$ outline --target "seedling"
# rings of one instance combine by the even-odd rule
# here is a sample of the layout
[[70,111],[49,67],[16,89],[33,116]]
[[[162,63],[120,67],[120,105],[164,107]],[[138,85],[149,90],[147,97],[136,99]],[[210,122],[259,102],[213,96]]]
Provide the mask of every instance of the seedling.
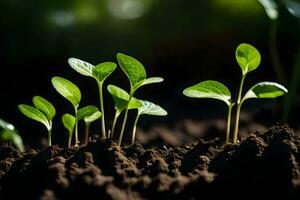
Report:
[[[132,97],[133,98],[134,94],[137,90],[139,88],[145,85],[153,83],[158,83],[163,81],[163,78],[159,77],[155,77],[147,78],[146,72],[145,69],[141,63],[136,59],[122,53],[118,53],[117,55],[117,59],[119,64],[121,68],[124,72],[129,80],[130,84],[130,90],[128,102],[131,102]],[[123,135],[125,128],[127,120],[129,107],[129,103],[127,103],[125,110],[125,113],[122,125],[118,143],[120,147],[122,141]]]
[[64,126],[67,130],[69,134],[68,137],[68,147],[72,146],[71,145],[72,137],[74,130],[74,129],[76,122],[76,118],[72,115],[68,113],[67,113],[63,115],[61,121],[62,119],[62,122]]
[[106,138],[105,117],[104,113],[103,92],[103,85],[106,78],[113,72],[114,72],[117,66],[115,63],[111,62],[107,62],[101,63],[95,66],[89,63],[76,58],[70,58],[68,61],[70,66],[79,73],[85,76],[93,77],[97,82],[97,84],[99,89],[100,109],[102,117],[101,117],[102,137]]
[[161,107],[149,101],[141,100],[139,100],[142,105],[142,106],[138,108],[138,113],[135,119],[133,128],[132,135],[131,144],[134,144],[136,135],[136,130],[138,121],[141,115],[148,115],[161,116],[165,116],[168,114],[166,110],[165,110]]
[[[237,142],[238,131],[239,125],[239,119],[241,107],[244,101],[251,98],[275,98],[283,95],[288,92],[286,88],[278,83],[270,82],[262,82],[258,83],[251,88],[242,99],[242,93],[244,81],[247,74],[252,71],[256,69],[259,65],[261,60],[261,56],[256,48],[248,44],[243,43],[238,46],[236,50],[236,59],[242,71],[242,76],[239,89],[238,96],[236,103],[237,107],[236,112],[235,126],[233,138],[233,143]],[[186,96],[200,98],[212,98],[221,100],[225,102],[228,106],[228,115],[226,137],[226,143],[230,142],[229,141],[231,112],[233,104],[231,100],[230,92],[227,87],[220,83],[215,81],[205,81],[198,84],[188,88],[183,92]]]
[[[55,76],[51,80],[52,84],[56,91],[69,101],[70,101],[73,106],[74,110],[75,118],[77,118],[77,115],[79,104],[81,100],[81,93],[79,89],[75,84],[68,80],[64,78]],[[75,125],[75,146],[77,146],[79,142],[78,137],[78,123],[76,120]]]
[[[120,115],[127,107],[127,106],[130,96],[126,91],[121,88],[114,85],[108,85],[107,88],[108,92],[112,95],[115,105],[115,115],[113,121],[112,127],[111,129],[111,133],[110,137],[113,137],[116,123]],[[133,97],[130,102],[128,108],[129,109],[136,109],[143,105],[141,103],[141,102],[136,99]]]
[[14,145],[20,152],[24,152],[24,147],[22,139],[18,133],[17,129],[11,124],[1,119],[0,120],[0,141],[6,142],[11,141]]
[[72,146],[71,145],[72,136],[74,131],[74,128],[76,124],[80,120],[84,120],[85,124],[85,128],[84,145],[87,145],[88,141],[90,124],[101,117],[101,112],[99,112],[97,107],[91,105],[82,108],[78,110],[77,114],[77,118],[72,115],[67,113],[62,116],[62,122],[65,128],[68,130],[69,134],[68,143],[68,147]]
[[[68,141],[68,145],[70,148],[72,142],[73,132],[75,132],[75,146],[78,146],[79,142],[78,137],[78,124],[79,120],[84,120],[85,126],[84,145],[88,143],[90,124],[101,117],[102,138],[107,138],[106,134],[103,99],[103,84],[107,77],[113,73],[118,65],[112,62],[107,62],[101,63],[95,66],[87,62],[74,58],[70,58],[68,61],[69,65],[80,74],[94,78],[97,82],[99,90],[100,108],[100,112],[96,106],[87,106],[79,109],[79,105],[81,100],[81,93],[79,88],[72,82],[64,78],[56,76],[51,79],[52,84],[56,91],[70,102],[74,109],[74,115],[67,113],[62,116],[61,120],[64,126],[67,130],[69,134]],[[142,64],[137,60],[124,54],[119,53],[117,56],[118,62],[128,78],[130,83],[130,93],[114,85],[109,85],[108,90],[114,99],[116,111],[112,126],[111,137],[113,136],[116,123],[119,116],[125,110],[124,120],[122,124],[118,145],[121,145],[124,131],[127,120],[129,109],[137,109],[143,105],[140,101],[133,97],[136,90],[144,85],[162,82],[164,78],[156,77],[147,78],[145,70]],[[55,114],[55,110],[51,103],[41,97],[34,97],[33,102],[35,107],[22,104],[19,107],[22,113],[28,117],[45,125],[48,131],[49,141],[49,145],[51,145],[52,120]],[[139,114],[148,114],[144,111]]]
[[52,126],[52,121],[56,113],[56,111],[53,105],[48,101],[42,97],[38,96],[34,96],[32,101],[35,107],[23,104],[20,104],[18,107],[21,112],[26,116],[31,119],[32,119],[41,123],[47,128],[48,134],[48,145],[51,146],[52,144],[51,140]]
[[77,121],[82,120],[84,120],[85,124],[85,132],[84,141],[84,145],[87,145],[89,136],[89,132],[90,124],[101,117],[101,112],[99,112],[97,107],[95,106],[90,105],[82,108],[78,110]]
[[288,92],[286,88],[279,84],[271,82],[262,82],[257,84],[250,89],[242,99],[242,93],[244,81],[247,74],[252,71],[256,69],[260,64],[261,58],[259,51],[254,47],[248,44],[243,43],[238,46],[235,53],[236,59],[242,71],[242,76],[238,95],[237,104],[236,116],[234,133],[233,138],[233,142],[236,143],[238,134],[239,123],[239,119],[241,107],[243,103],[246,99],[253,98],[275,98],[283,95]]
[[185,89],[183,92],[184,95],[189,97],[196,98],[208,98],[217,99],[222,101],[226,103],[228,107],[227,121],[226,136],[226,143],[230,142],[229,141],[230,134],[231,114],[233,105],[231,98],[231,94],[229,90],[226,86],[221,83],[211,80],[207,80],[209,81],[204,81]]

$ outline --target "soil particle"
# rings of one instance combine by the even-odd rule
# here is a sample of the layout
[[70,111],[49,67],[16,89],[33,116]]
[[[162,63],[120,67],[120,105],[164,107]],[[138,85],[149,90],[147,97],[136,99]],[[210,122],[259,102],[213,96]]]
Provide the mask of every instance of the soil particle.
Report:
[[10,144],[1,144],[0,149],[0,200],[23,198],[23,199],[84,199],[88,198],[97,199],[139,199],[194,199],[217,198],[221,195],[227,196],[234,192],[236,198],[256,198],[261,197],[271,198],[300,199],[300,140],[288,126],[276,126],[263,133],[256,132],[243,139],[237,144],[224,145],[220,139],[207,140],[199,139],[185,145],[176,147],[166,146],[148,149],[137,142],[131,146],[121,148],[111,139],[104,140],[95,138],[86,146],[82,147],[62,148],[54,146],[39,150],[30,150],[23,154],[18,153]]

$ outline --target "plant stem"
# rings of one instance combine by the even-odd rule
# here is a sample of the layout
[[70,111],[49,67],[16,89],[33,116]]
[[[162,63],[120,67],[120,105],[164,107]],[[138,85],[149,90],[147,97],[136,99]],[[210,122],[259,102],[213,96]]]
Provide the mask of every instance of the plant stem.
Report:
[[88,144],[89,136],[89,132],[90,124],[92,123],[86,122],[85,125],[85,134],[84,145],[86,146]]
[[235,126],[233,138],[233,143],[236,144],[238,135],[239,123],[240,111],[242,102],[241,101],[242,92],[245,76],[246,78],[246,74],[245,73],[242,77],[239,90],[237,102],[237,108],[236,115]]
[[226,144],[230,143],[229,142],[230,132],[231,119],[231,116],[233,104],[231,102],[230,105],[228,107],[228,112],[227,123],[226,138]]
[[52,132],[52,125],[51,127],[48,131],[48,146],[52,146],[52,136],[51,138]]
[[101,120],[102,134],[102,138],[106,138],[105,120],[104,108],[103,99],[103,82],[97,81],[99,89],[100,106],[101,114]]
[[117,120],[120,114],[121,113],[117,110],[116,109],[115,115],[113,121],[111,132],[111,138],[113,138],[115,127]]
[[129,104],[133,96],[134,93],[131,89],[130,95],[127,106],[126,108],[124,117],[121,130],[119,138],[118,145],[121,146],[121,144],[125,128],[127,120],[129,107]]
[[78,146],[79,141],[78,138],[78,123],[77,116],[78,106],[77,106],[73,108],[75,109],[75,118],[76,119],[75,126],[75,146]]
[[135,120],[133,128],[132,135],[131,145],[133,145],[135,141],[136,130],[137,128],[137,123],[140,116],[138,113],[137,116]]
[[74,134],[71,132],[69,133],[68,142],[68,147],[71,147],[72,135]]

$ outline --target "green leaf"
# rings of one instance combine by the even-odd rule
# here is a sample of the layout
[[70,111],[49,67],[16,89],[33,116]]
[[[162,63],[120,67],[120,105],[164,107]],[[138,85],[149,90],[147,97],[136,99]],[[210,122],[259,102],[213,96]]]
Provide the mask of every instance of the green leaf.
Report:
[[98,111],[98,108],[96,106],[90,105],[85,107],[84,107],[78,110],[77,117],[77,119],[78,121],[83,119],[94,114],[94,113]]
[[139,82],[139,84],[138,82],[134,88],[135,90],[142,86],[154,83],[159,83],[163,81],[164,79],[160,77],[152,77],[148,78]]
[[211,80],[207,80],[199,83],[193,86],[186,88],[183,92],[184,95],[189,97],[196,98],[208,98],[217,99],[223,101],[228,105],[232,104],[231,103],[231,94],[229,90],[226,86],[219,82]]
[[81,74],[85,76],[93,77],[93,70],[94,66],[91,64],[85,61],[75,58],[69,58],[68,61],[69,65],[76,71]]
[[139,108],[138,109],[138,114],[141,115],[151,115],[160,116],[164,116],[168,114],[166,110],[165,110],[161,107],[160,106],[153,103],[149,101],[143,100],[138,100],[141,102],[142,106]]
[[[117,86],[109,84],[107,87],[108,92],[112,95],[115,105],[115,108],[120,112],[121,112],[126,109],[130,96],[126,91],[121,88]],[[141,106],[142,106],[140,102],[140,101],[136,100],[138,99],[132,98],[129,105],[129,109],[135,109]]]
[[142,103],[139,101],[141,100],[139,100],[134,97],[132,97],[131,101],[130,101],[128,109],[136,109],[142,106]]
[[11,141],[20,152],[24,152],[25,150],[24,151],[24,146],[23,141],[20,135],[19,136],[16,132],[9,130],[5,129],[0,131],[0,141],[7,142],[7,141]]
[[274,20],[278,18],[279,13],[278,12],[278,8],[277,3],[273,0],[258,0],[263,6],[266,12],[266,13],[270,19]]
[[100,82],[102,82],[113,72],[114,72],[117,66],[115,63],[111,62],[103,62],[105,63],[101,63],[94,67],[92,72],[94,77]]
[[252,71],[256,69],[259,65],[261,60],[261,57],[259,52],[256,48],[249,44],[243,43],[239,45],[236,50],[236,59],[239,65],[242,70],[243,75],[247,74],[247,73]]
[[64,97],[71,102],[74,107],[78,107],[79,104],[81,99],[81,93],[78,87],[70,81],[64,78],[60,77],[53,77],[52,80],[51,78],[52,84],[58,93],[62,95]]
[[284,3],[288,10],[290,14],[297,18],[300,18],[300,4],[299,0],[298,2],[294,0],[283,0]]
[[283,95],[287,93],[288,91],[285,87],[277,83],[273,82],[260,82],[255,85],[249,90],[248,91],[243,98],[242,102],[243,101],[247,100],[245,99],[254,98],[275,98]]
[[117,59],[119,64],[121,68],[124,72],[128,78],[130,82],[132,88],[133,88],[140,82],[146,79],[146,72],[143,66],[138,60],[134,58],[121,53],[118,53],[117,55]]
[[85,117],[84,120],[86,123],[90,123],[95,121],[101,117],[101,112],[99,111],[97,111],[92,114],[93,115],[87,116]]
[[21,103],[18,107],[21,112],[26,116],[31,119],[39,122],[45,125],[48,130],[52,129],[51,128],[51,127],[46,116],[39,110],[36,108],[28,105],[22,104]]
[[24,147],[23,142],[21,137],[18,133],[18,132],[13,125],[1,119],[0,120],[0,128],[3,130],[0,130],[0,141],[5,141],[3,142],[11,141],[16,147],[20,152],[24,152]]
[[16,129],[15,129],[14,125],[11,124],[1,119],[0,120],[0,127],[3,129],[11,131],[16,131]]
[[71,135],[73,133],[76,121],[76,118],[72,115],[67,113],[63,115],[62,118],[62,122],[64,126],[68,131]]
[[56,113],[56,111],[53,105],[48,101],[42,97],[40,96],[34,96],[33,98],[33,102],[34,106],[45,114],[49,121],[53,121],[52,120]]

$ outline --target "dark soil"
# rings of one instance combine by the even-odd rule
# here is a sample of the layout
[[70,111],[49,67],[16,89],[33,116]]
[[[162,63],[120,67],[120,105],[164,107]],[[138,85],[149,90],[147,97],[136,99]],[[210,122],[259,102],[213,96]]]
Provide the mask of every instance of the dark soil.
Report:
[[221,140],[216,139],[208,141],[200,139],[181,147],[164,147],[156,149],[145,149],[138,142],[132,146],[124,148],[118,148],[113,140],[94,140],[85,147],[77,148],[61,148],[54,146],[41,150],[30,150],[24,154],[20,154],[8,144],[2,144],[0,151],[0,199],[43,199],[113,199],[117,200],[128,199],[166,199],[170,200],[177,199],[213,199],[218,197],[236,199],[264,198],[300,199],[300,138],[294,134],[292,130],[286,126],[277,126],[263,133],[253,133],[236,145],[223,145]]

